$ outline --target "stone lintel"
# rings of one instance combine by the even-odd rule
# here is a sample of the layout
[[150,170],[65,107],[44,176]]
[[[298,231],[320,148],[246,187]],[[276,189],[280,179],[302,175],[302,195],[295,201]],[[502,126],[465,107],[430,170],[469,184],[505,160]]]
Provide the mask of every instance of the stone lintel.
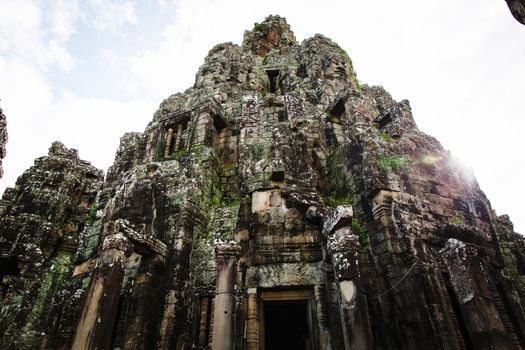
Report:
[[247,286],[250,288],[258,287],[263,288],[270,288],[286,286],[300,286],[320,284],[325,284],[324,265],[322,261],[313,263],[292,263],[268,264],[249,267],[246,275]]
[[102,251],[117,250],[123,252],[127,256],[131,255],[133,250],[133,246],[129,239],[122,233],[118,232],[118,233],[106,235],[104,238],[102,246]]
[[240,253],[241,248],[240,247],[236,242],[231,242],[227,243],[220,243],[215,246],[215,253],[217,257],[222,256],[231,256],[238,257]]
[[194,107],[186,110],[179,110],[168,114],[159,121],[159,125],[165,127],[171,124],[179,122],[187,118],[191,118],[192,113],[195,112],[200,113],[205,112],[209,112],[210,114],[220,116],[221,118],[224,114],[222,108],[220,104],[216,99],[212,97],[207,97],[205,102],[201,103]]
[[328,236],[332,234],[336,228],[350,225],[351,221],[353,217],[353,210],[351,205],[340,205],[335,208],[332,212],[326,219],[323,224],[323,230],[322,228],[323,235]]
[[127,220],[119,219],[115,223],[118,232],[131,240],[135,243],[139,244],[149,249],[152,253],[157,254],[163,257],[167,257],[167,246],[163,242],[156,238],[147,236],[136,228],[130,223]]

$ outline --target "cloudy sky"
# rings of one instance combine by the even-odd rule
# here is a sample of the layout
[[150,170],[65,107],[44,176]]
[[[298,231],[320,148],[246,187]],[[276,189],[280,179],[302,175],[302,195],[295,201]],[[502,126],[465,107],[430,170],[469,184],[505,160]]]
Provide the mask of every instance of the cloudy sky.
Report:
[[120,135],[128,131],[143,131],[162,99],[192,85],[197,71],[209,49],[217,43],[230,41],[241,44],[243,32],[269,14],[279,14],[287,18],[299,41],[320,33],[333,39],[351,55],[361,83],[383,85],[397,100],[410,99],[419,128],[436,137],[454,155],[471,168],[499,214],[508,213],[520,232],[525,233],[525,213],[522,199],[525,195],[525,82],[525,27],[514,20],[503,0],[443,0],[437,1],[403,0],[350,1],[346,0],[301,1],[193,0],[77,0],[59,1],[0,0],[0,106],[7,117],[9,137],[4,177],[0,181],[0,190],[13,185],[17,177],[39,156],[45,155],[52,141],[61,140],[66,146],[78,149],[82,158],[105,170],[112,163]]

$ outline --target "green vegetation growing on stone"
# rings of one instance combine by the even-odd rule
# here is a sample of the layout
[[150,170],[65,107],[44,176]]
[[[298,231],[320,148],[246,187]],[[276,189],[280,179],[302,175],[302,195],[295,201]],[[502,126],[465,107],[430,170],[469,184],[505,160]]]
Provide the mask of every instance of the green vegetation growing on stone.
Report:
[[408,160],[403,156],[383,156],[379,159],[379,163],[378,165],[380,169],[381,170],[387,172],[394,171],[403,168],[408,164]]
[[423,156],[422,156],[419,161],[419,163],[426,166],[430,166],[433,165],[441,159],[441,157],[437,155],[434,155],[428,154]]
[[353,204],[352,198],[355,191],[354,185],[346,170],[343,148],[338,148],[328,157],[327,161],[328,173],[327,177],[328,183],[327,192],[324,197],[325,204],[334,207],[338,205],[349,205]]
[[346,60],[350,65],[352,67],[353,67],[353,63],[351,58],[347,52],[343,48],[339,47],[339,49],[340,53],[344,56]]
[[93,223],[96,219],[97,212],[100,208],[100,204],[96,203],[92,205],[88,214],[82,219],[80,223],[83,224],[89,223]]
[[383,140],[384,141],[387,143],[391,143],[392,142],[392,138],[388,133],[382,132],[381,131],[380,136]]
[[68,253],[55,258],[49,272],[45,276],[39,289],[38,294],[34,303],[28,320],[27,327],[28,330],[34,329],[36,325],[35,323],[41,320],[43,312],[46,306],[50,305],[50,300],[55,291],[62,286],[67,277],[69,276],[71,268],[71,257]]
[[332,196],[328,196],[323,198],[326,205],[330,206],[331,207],[335,207],[339,205],[352,205],[353,203],[351,199],[349,198],[339,198]]
[[458,215],[454,215],[451,220],[451,223],[455,225],[459,225],[464,223],[463,219],[462,217]]
[[353,219],[352,220],[352,229],[354,233],[358,236],[360,245],[364,247],[368,246],[369,242],[369,236],[368,231],[365,226],[359,219],[355,218]]
[[257,32],[262,32],[266,30],[267,26],[263,23],[261,23],[255,22],[254,25],[254,31]]

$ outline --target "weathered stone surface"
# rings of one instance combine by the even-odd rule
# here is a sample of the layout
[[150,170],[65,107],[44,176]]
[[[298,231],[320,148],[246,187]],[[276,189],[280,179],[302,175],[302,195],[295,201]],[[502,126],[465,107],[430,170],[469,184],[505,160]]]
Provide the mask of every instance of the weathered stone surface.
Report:
[[521,0],[506,0],[506,2],[512,14],[517,21],[525,25],[525,5],[523,1]]
[[[223,43],[212,48],[198,72],[194,86],[163,101],[144,132],[125,134],[102,188],[101,174],[58,145],[19,180],[16,188],[6,191],[0,207],[3,300],[0,327],[8,330],[2,341],[12,347],[163,349],[211,348],[256,349],[264,345],[265,308],[273,303],[302,305],[308,329],[297,335],[302,348],[338,349],[525,349],[525,239],[514,231],[508,216],[496,216],[472,174],[463,172],[436,140],[418,130],[408,100],[397,102],[383,88],[360,85],[348,54],[322,34],[298,43],[284,18],[272,16],[245,33],[242,45]],[[42,298],[38,281],[48,275],[53,282]],[[42,315],[41,299],[49,303],[49,313]]]
[[8,139],[6,118],[1,108],[0,109],[0,179],[3,175],[2,159],[5,158],[6,152],[5,146],[7,142]]
[[88,163],[79,159],[76,150],[68,149],[58,142],[54,142],[49,150],[49,154],[36,160],[34,166],[29,169],[18,179],[14,188],[7,188],[0,203],[0,263],[2,294],[2,312],[0,318],[0,325],[3,336],[0,348],[19,348],[60,347],[64,338],[71,336],[72,330],[67,328],[67,322],[77,323],[75,311],[80,307],[82,292],[87,276],[80,275],[70,278],[74,263],[74,253],[77,249],[83,227],[87,226],[94,219],[93,208],[103,181],[103,173]]

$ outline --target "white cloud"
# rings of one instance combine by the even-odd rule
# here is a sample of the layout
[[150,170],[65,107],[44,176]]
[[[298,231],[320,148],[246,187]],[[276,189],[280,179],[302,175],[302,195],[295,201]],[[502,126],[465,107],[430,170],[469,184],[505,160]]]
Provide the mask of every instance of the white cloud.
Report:
[[58,1],[47,4],[37,3],[22,0],[20,1],[3,1],[0,5],[2,9],[0,13],[0,53],[3,57],[15,61],[22,61],[44,71],[48,70],[51,66],[56,64],[61,70],[68,71],[72,69],[74,62],[72,57],[65,48],[66,43],[74,32],[72,23],[76,20],[78,13],[78,8],[75,1]]
[[115,33],[124,25],[133,25],[138,23],[138,19],[135,13],[135,6],[134,1],[120,1],[98,0],[89,0],[88,3],[90,7],[91,13],[84,18],[96,31]]

